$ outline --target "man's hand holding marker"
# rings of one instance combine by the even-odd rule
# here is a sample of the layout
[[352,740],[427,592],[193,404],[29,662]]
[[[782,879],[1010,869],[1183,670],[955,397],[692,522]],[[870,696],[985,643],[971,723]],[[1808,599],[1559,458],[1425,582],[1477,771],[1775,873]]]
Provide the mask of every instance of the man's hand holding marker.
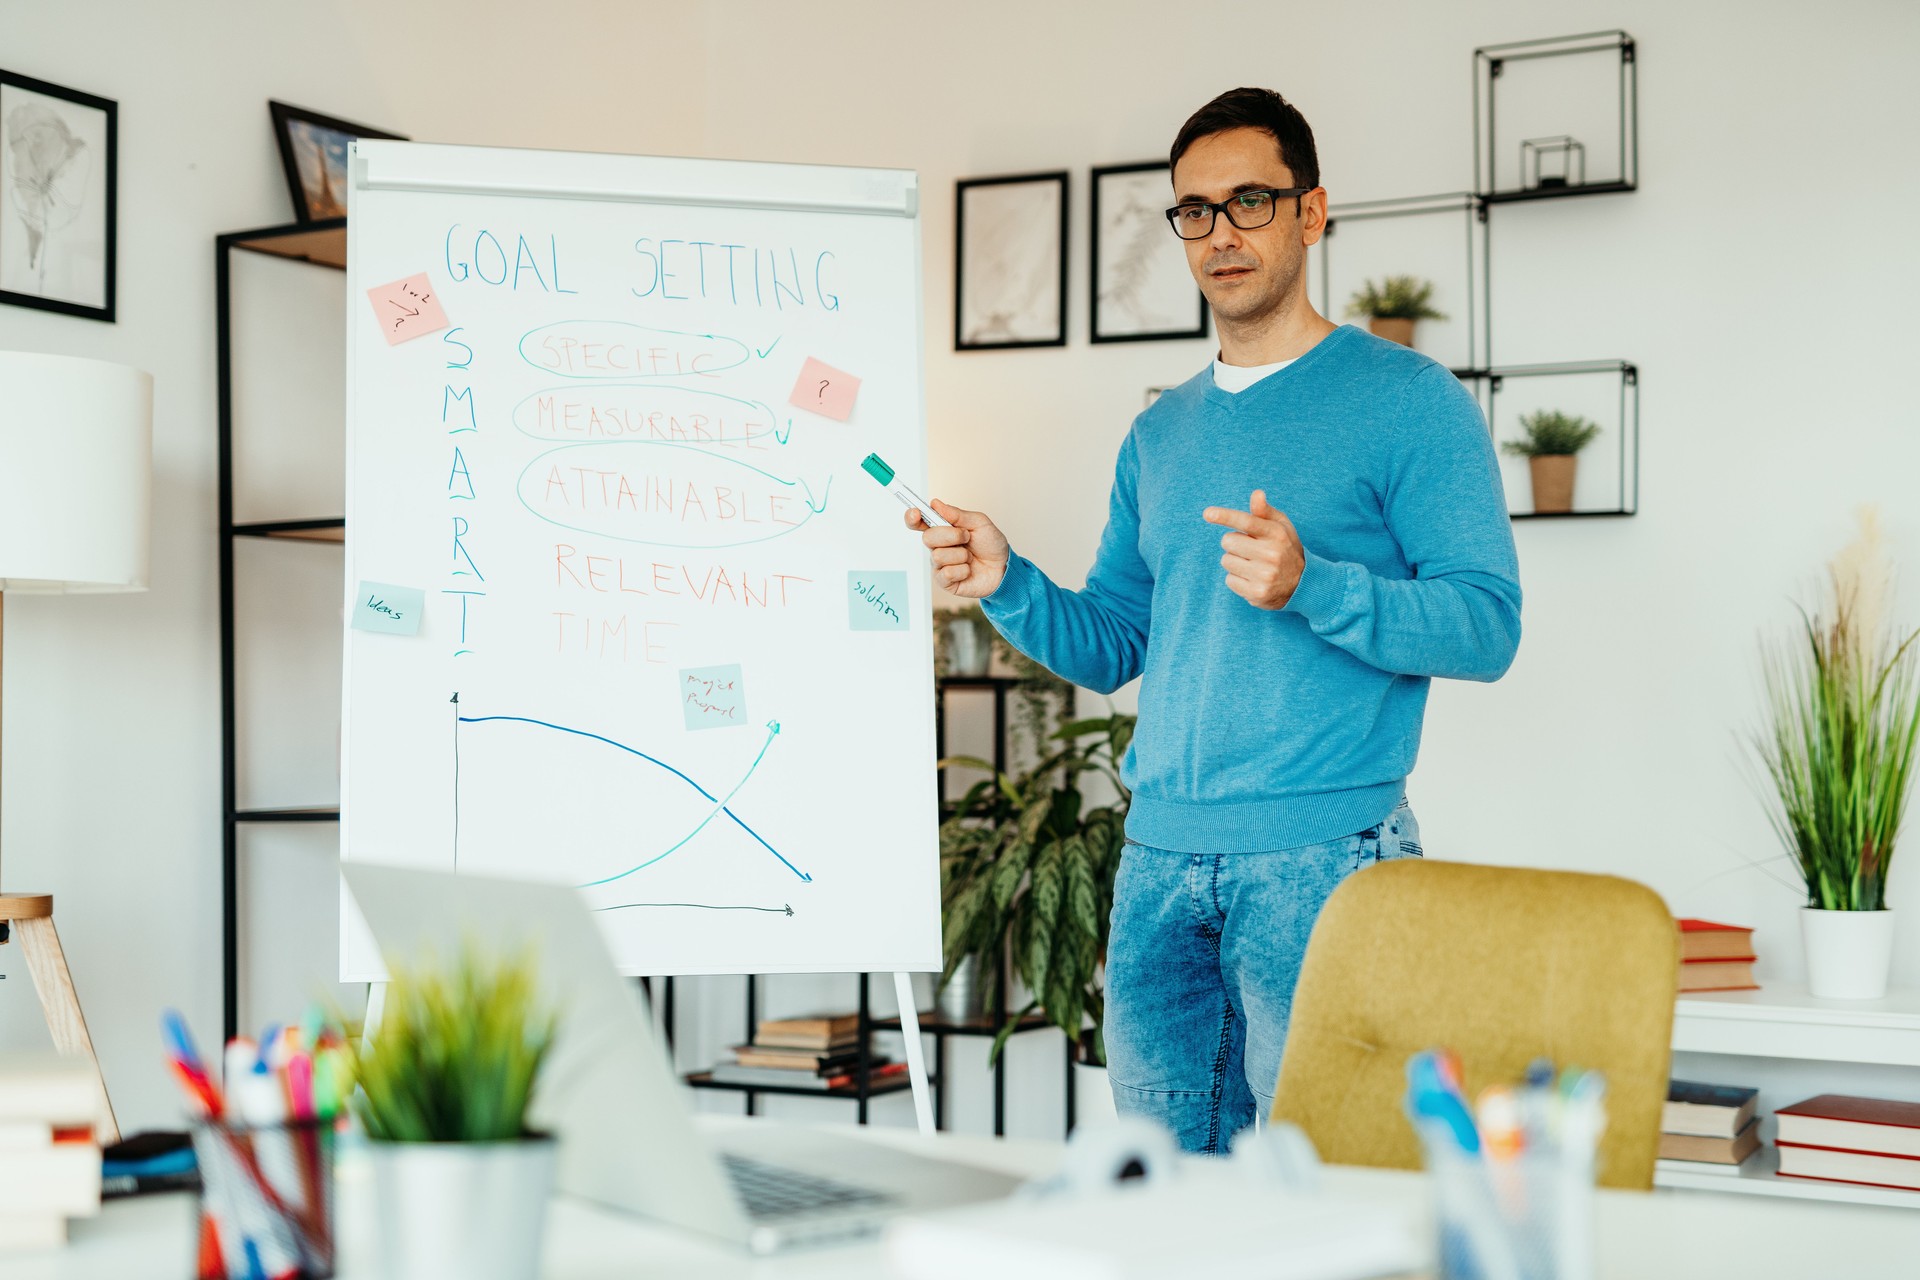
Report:
[[1226,587],[1258,608],[1277,611],[1285,606],[1297,587],[1305,567],[1304,552],[1295,529],[1288,517],[1268,503],[1263,489],[1253,491],[1248,512],[1211,506],[1202,513],[1205,520],[1232,530],[1221,538]]
[[930,504],[937,515],[948,522],[948,527],[930,526],[917,508],[906,511],[907,527],[921,532],[924,545],[930,550],[935,576],[940,585],[952,594],[971,599],[985,598],[1000,585],[1009,563],[1010,542],[985,514],[956,508],[935,498]]

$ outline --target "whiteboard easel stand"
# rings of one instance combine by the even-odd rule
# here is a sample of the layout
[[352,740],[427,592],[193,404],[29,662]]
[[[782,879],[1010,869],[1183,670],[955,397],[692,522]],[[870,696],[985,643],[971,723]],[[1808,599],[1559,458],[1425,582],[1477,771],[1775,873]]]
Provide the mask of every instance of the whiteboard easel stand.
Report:
[[[930,1135],[935,1132],[931,1094],[910,974],[904,971],[894,971],[893,977],[919,1133]],[[370,1041],[376,1033],[384,1008],[387,986],[386,982],[368,982],[367,987],[366,1012],[363,1022],[363,1041]],[[667,1045],[664,1001],[650,1001],[653,1027],[656,1037],[663,1046]]]

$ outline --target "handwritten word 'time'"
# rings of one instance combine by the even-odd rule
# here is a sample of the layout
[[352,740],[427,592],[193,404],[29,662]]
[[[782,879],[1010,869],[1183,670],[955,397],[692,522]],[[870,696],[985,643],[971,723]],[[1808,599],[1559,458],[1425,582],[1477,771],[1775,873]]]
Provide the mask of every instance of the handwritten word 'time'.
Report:
[[715,605],[726,603],[748,608],[787,608],[812,580],[798,575],[736,568],[733,572],[711,563],[698,570],[683,562],[631,561],[621,556],[583,554],[571,544],[554,544],[555,585],[601,594],[621,594],[654,597],[683,597],[695,603]]
[[541,498],[544,504],[570,510],[628,512],[646,515],[664,515],[685,522],[795,527],[806,518],[797,508],[800,501],[786,494],[768,492],[745,485],[704,484],[674,477],[643,474],[631,476],[623,472],[594,468],[554,466],[550,467]]

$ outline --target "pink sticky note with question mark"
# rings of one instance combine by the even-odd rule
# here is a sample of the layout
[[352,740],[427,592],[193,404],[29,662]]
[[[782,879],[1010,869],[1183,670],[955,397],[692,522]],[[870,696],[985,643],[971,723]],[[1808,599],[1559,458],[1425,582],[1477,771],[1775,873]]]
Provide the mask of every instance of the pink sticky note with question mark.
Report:
[[799,408],[844,422],[850,418],[861,380],[814,358],[807,358],[789,399],[789,403]]
[[394,345],[447,328],[448,320],[437,296],[438,292],[424,272],[368,290],[368,296],[387,342]]

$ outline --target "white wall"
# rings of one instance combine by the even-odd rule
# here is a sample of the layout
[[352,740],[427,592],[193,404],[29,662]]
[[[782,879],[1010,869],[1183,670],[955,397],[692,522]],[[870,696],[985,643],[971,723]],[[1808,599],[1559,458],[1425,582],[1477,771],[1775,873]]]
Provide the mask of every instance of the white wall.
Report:
[[[1623,26],[1641,40],[1642,191],[1495,212],[1496,355],[1504,362],[1623,356],[1642,366],[1642,514],[1630,520],[1517,524],[1527,598],[1521,658],[1498,686],[1437,685],[1412,795],[1436,855],[1614,872],[1650,882],[1678,911],[1756,923],[1765,976],[1800,971],[1789,879],[1740,764],[1739,731],[1754,721],[1756,634],[1791,621],[1790,593],[1813,585],[1861,501],[1879,501],[1911,585],[1905,617],[1920,619],[1920,512],[1900,488],[1920,463],[1920,434],[1904,373],[1919,334],[1920,261],[1908,232],[1920,182],[1898,138],[1920,109],[1908,66],[1920,45],[1920,14],[1904,4],[1542,3],[1341,6],[974,3],[962,14],[894,3],[542,4],[148,5],[0,0],[1,66],[121,101],[121,313],[115,327],[0,307],[0,346],[101,355],[157,374],[155,585],[144,597],[17,601],[7,612],[6,882],[50,887],[117,1099],[133,1124],[163,1122],[174,1109],[153,1063],[153,1012],[174,1001],[208,1029],[218,1024],[218,784],[212,235],[284,219],[287,208],[262,102],[271,95],[432,140],[914,166],[925,182],[932,488],[999,516],[1020,548],[1067,583],[1079,582],[1097,540],[1113,453],[1146,387],[1186,377],[1211,353],[1205,343],[1087,345],[1084,220],[1089,166],[1161,156],[1182,118],[1213,93],[1241,82],[1277,86],[1307,112],[1336,201],[1464,189],[1471,182],[1470,53],[1475,44]],[[951,353],[951,180],[1060,166],[1074,170],[1070,346],[1058,351]],[[284,888],[262,882],[262,911],[287,912],[285,965],[256,979],[283,991],[331,964],[323,856],[309,848],[286,855]],[[1035,1037],[1015,1061],[1014,1131],[1045,1134],[1057,1123],[1058,1045]],[[688,994],[687,1063],[734,1036],[737,983]],[[40,1035],[18,952],[0,949],[0,1044]],[[787,1007],[829,997],[833,984],[791,980],[773,998]],[[1904,928],[1900,980],[1920,984],[1920,928]],[[1920,869],[1894,877],[1894,905],[1920,916]],[[984,1122],[978,1074],[964,1073],[963,1122]]]

